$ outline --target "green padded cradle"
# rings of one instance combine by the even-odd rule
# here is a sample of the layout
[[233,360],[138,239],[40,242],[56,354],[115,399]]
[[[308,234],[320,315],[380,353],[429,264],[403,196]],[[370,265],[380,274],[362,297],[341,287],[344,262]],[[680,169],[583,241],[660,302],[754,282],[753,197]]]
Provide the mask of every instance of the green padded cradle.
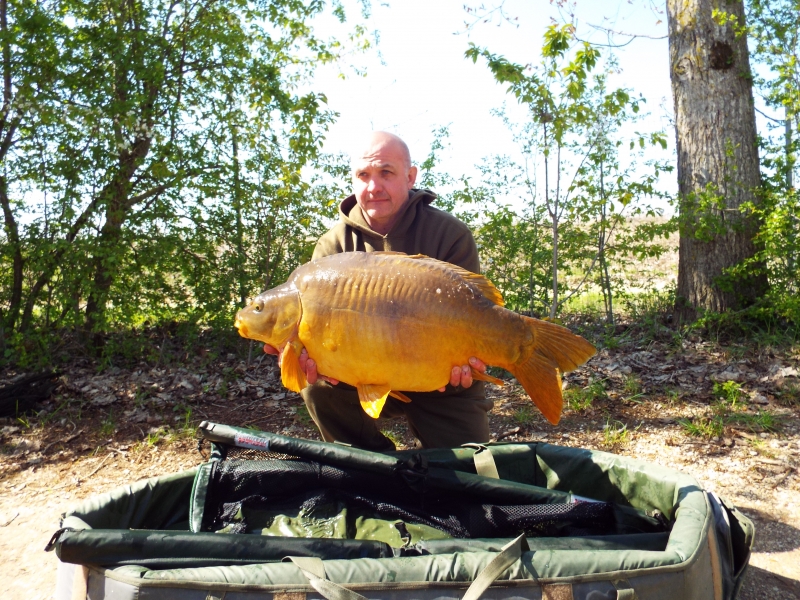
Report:
[[60,559],[56,599],[298,600],[538,598],[554,600],[671,599],[724,600],[736,597],[749,558],[753,537],[753,524],[730,504],[702,489],[692,477],[673,470],[606,453],[539,443],[471,444],[461,448],[380,453],[204,422],[199,434],[211,444],[211,460],[191,470],[141,481],[87,501],[67,513],[49,545]]

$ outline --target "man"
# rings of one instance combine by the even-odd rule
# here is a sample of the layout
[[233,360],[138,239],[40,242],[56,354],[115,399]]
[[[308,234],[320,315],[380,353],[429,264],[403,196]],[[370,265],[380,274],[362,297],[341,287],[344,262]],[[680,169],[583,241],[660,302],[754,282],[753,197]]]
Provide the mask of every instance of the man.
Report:
[[[430,206],[435,197],[430,191],[414,189],[418,169],[412,165],[408,147],[398,136],[385,132],[375,132],[370,137],[365,149],[353,158],[353,194],[340,204],[340,221],[318,240],[312,259],[348,251],[397,251],[409,254],[423,254],[458,265],[477,274],[480,270],[477,247],[469,229],[453,216]],[[487,442],[490,436],[487,414],[493,403],[485,396],[485,385],[482,381],[473,382],[470,366],[485,372],[485,363],[472,356],[469,365],[453,365],[448,387],[429,393],[405,393],[413,400],[409,404],[389,397],[383,409],[381,417],[405,416],[413,433],[424,447],[455,447],[468,442]],[[355,388],[317,374],[315,362],[304,353],[299,358],[310,385],[302,391],[302,396],[325,441],[336,441],[375,451],[395,450],[394,444],[379,431],[376,421],[367,415],[361,408]],[[275,353],[275,349],[265,346],[265,351]]]

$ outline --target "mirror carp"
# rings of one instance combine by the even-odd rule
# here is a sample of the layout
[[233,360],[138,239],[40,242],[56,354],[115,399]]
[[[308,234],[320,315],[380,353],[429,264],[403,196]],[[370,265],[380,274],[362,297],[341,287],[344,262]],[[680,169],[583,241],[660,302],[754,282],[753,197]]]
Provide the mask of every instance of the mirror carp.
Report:
[[[452,366],[467,364],[471,355],[512,373],[550,423],[559,423],[563,405],[560,374],[575,369],[593,356],[596,350],[587,340],[558,325],[505,310],[501,294],[489,280],[455,265],[424,256],[390,252],[346,252],[314,260],[297,268],[285,283],[262,293],[248,306],[237,313],[235,325],[242,336],[281,348],[282,383],[296,393],[308,384],[297,359],[303,347],[316,362],[318,372],[356,387],[363,410],[376,419],[389,395],[410,402],[403,392],[431,392],[447,385]],[[473,371],[474,378],[503,383],[498,379]]]

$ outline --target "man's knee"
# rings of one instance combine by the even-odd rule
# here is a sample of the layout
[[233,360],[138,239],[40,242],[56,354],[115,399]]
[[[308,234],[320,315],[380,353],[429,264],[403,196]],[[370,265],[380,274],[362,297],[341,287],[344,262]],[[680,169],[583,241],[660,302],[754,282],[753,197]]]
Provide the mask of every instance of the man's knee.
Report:
[[322,429],[324,423],[336,418],[336,410],[337,406],[341,411],[342,403],[347,401],[340,398],[335,398],[336,394],[326,382],[318,382],[308,386],[301,391],[301,396],[310,415],[313,421],[317,424],[318,428]]
[[361,407],[356,389],[343,384],[332,386],[325,382],[318,382],[305,388],[301,394],[311,417],[317,426],[323,439],[329,442],[343,442],[362,448],[377,451],[395,450],[394,444],[381,434],[374,420],[367,416]]
[[425,448],[442,447],[456,447],[469,442],[483,443],[489,441],[491,435],[488,423],[488,414],[494,402],[486,397],[483,382],[477,382],[473,387],[450,394],[444,394],[439,398],[427,394],[414,405],[414,401],[406,408],[408,420],[414,434]]

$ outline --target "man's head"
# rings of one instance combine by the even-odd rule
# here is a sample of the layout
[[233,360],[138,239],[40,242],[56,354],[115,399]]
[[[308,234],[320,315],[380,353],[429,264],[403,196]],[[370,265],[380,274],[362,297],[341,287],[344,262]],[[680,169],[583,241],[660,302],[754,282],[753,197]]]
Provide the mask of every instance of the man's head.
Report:
[[353,159],[353,190],[357,201],[369,225],[378,233],[387,234],[394,224],[401,209],[408,200],[409,192],[416,180],[417,168],[412,166],[408,146],[397,136],[387,132],[372,132],[364,150],[356,153]]

